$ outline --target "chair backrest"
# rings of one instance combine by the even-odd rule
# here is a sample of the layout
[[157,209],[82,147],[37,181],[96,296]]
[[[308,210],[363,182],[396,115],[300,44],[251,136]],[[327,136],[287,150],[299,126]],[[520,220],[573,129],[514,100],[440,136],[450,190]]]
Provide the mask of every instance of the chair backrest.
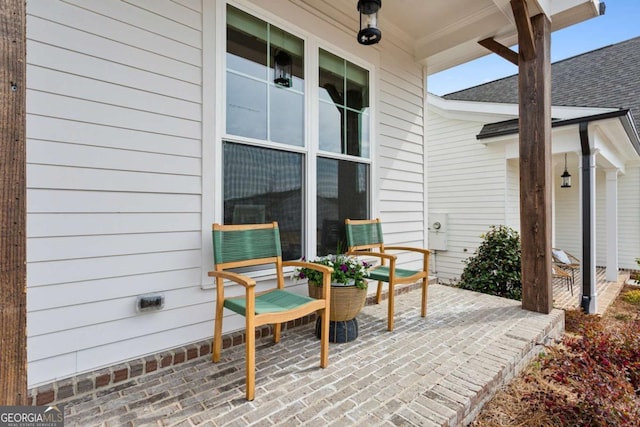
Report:
[[560,249],[553,248],[552,251],[552,255],[554,259],[558,262],[562,264],[572,264],[571,256],[567,253],[564,251]]
[[356,220],[346,219],[345,224],[348,248],[348,251],[368,249],[379,249],[380,251],[384,251],[384,246],[381,220],[377,218],[373,220]]
[[282,262],[280,236],[277,222],[266,224],[226,225],[215,224],[212,225],[214,263],[217,270],[274,263],[280,267]]

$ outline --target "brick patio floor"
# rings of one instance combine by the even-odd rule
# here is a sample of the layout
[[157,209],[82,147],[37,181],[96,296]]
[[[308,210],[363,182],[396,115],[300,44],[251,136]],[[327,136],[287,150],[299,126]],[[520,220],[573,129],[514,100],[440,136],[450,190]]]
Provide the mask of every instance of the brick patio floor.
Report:
[[161,371],[137,377],[105,390],[98,390],[72,400],[55,402],[65,406],[66,426],[136,426],[145,425],[170,426],[271,426],[458,426],[470,422],[498,388],[507,382],[544,347],[540,344],[560,335],[564,327],[564,312],[555,308],[548,316],[523,310],[519,302],[435,284],[430,286],[427,318],[419,317],[419,290],[396,296],[396,323],[394,332],[386,332],[386,304],[366,306],[359,315],[359,337],[350,343],[330,345],[330,365],[324,369],[319,368],[319,342],[313,333],[313,325],[304,325],[284,332],[280,343],[275,345],[267,338],[259,340],[256,358],[256,398],[252,403],[244,400],[244,345],[223,350],[221,363],[214,364],[206,357],[200,357]]

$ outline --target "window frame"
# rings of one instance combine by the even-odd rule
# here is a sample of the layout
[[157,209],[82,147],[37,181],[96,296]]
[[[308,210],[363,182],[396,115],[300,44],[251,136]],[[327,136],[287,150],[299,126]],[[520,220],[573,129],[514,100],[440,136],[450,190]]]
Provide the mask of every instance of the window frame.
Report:
[[[369,169],[368,196],[368,209],[372,218],[376,209],[376,171],[374,167],[376,156],[376,122],[378,100],[376,87],[379,52],[368,51],[364,57],[339,47],[337,42],[349,47],[351,34],[337,34],[340,40],[331,42],[314,33],[296,26],[278,14],[263,9],[244,0],[215,2],[215,6],[207,2],[203,7],[203,56],[203,148],[202,155],[203,167],[202,212],[203,234],[202,266],[203,289],[215,285],[207,275],[212,257],[211,222],[223,222],[224,200],[223,181],[223,143],[227,142],[300,153],[304,156],[303,191],[304,205],[302,209],[303,220],[302,252],[305,257],[315,257],[317,245],[317,190],[315,185],[309,185],[316,181],[317,171],[316,165],[318,157],[368,164]],[[226,46],[227,40],[227,27],[226,16],[228,4],[271,24],[303,40],[304,54],[304,145],[298,146],[228,134],[226,130],[227,82]],[[362,157],[319,150],[319,64],[320,48],[368,71],[369,79],[369,157]],[[274,270],[263,270],[249,273],[253,277],[274,278]]]

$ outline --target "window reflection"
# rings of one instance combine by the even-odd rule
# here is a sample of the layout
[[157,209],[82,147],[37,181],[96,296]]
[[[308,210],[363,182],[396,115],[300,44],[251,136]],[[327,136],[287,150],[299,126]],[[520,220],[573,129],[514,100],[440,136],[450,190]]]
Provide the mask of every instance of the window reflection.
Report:
[[303,172],[303,155],[295,153],[224,142],[224,224],[262,223],[278,221],[280,230],[283,258],[287,260],[297,259],[302,256],[303,214],[302,180]]
[[318,218],[317,241],[317,255],[325,255],[331,253],[342,252],[346,251],[346,237],[344,223],[345,218],[360,219],[368,218],[368,211],[369,201],[368,197],[369,165],[350,161],[322,158],[318,158],[317,165],[317,212]]
[[[287,144],[297,146],[304,146],[304,41],[279,28],[228,5],[227,10],[227,89],[226,130],[228,134]],[[291,60],[290,88],[275,84],[275,57],[278,52],[285,53]]]
[[320,105],[319,109],[320,125],[319,145],[321,150],[331,152],[369,158],[368,110],[369,104],[369,78],[368,71],[330,53],[320,49],[319,92]]

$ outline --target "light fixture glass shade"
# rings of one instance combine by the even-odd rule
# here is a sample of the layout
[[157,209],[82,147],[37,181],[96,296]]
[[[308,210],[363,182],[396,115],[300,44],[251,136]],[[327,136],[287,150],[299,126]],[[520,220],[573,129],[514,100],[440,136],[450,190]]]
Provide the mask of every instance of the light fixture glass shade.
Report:
[[567,156],[565,152],[565,166],[563,174],[561,176],[561,188],[570,188],[571,186],[571,176],[568,171],[567,168]]
[[359,43],[365,45],[370,45],[378,43],[381,39],[381,32],[377,27],[377,14],[381,6],[381,0],[358,0],[357,8],[360,14],[360,27],[357,38]]

